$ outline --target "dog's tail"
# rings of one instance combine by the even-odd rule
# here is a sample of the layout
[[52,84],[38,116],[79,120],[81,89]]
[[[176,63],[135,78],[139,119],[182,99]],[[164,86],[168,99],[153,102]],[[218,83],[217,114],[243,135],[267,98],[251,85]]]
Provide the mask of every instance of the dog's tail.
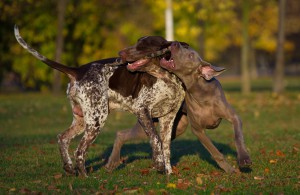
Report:
[[14,29],[14,33],[16,38],[20,45],[24,48],[34,56],[49,66],[66,74],[72,79],[77,77],[77,69],[72,67],[68,67],[64,65],[57,62],[51,60],[42,55],[26,43],[20,35],[19,30],[17,25],[15,25]]

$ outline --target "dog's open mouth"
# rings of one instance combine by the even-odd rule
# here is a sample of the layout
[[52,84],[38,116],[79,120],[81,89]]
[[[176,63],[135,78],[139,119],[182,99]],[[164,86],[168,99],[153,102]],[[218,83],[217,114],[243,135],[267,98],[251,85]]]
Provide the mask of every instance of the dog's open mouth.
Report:
[[172,58],[171,57],[171,53],[169,49],[170,48],[165,48],[165,49],[157,51],[153,53],[147,55],[143,58],[133,62],[128,63],[127,68],[127,69],[131,71],[135,71],[140,69],[145,65],[150,62],[151,58],[168,59]]
[[175,64],[170,51],[169,53],[168,51],[168,54],[160,60],[160,65],[164,68],[168,69],[169,70],[174,70],[175,68]]

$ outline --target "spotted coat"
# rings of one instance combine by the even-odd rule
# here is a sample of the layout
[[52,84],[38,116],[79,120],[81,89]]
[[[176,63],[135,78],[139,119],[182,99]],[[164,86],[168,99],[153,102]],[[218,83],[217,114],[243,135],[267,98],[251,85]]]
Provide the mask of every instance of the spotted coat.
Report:
[[[70,101],[73,113],[73,121],[69,128],[57,136],[64,169],[69,174],[75,174],[77,169],[79,175],[83,176],[87,176],[85,165],[85,159],[88,148],[94,142],[104,125],[110,111],[114,109],[119,109],[128,111],[136,115],[146,134],[149,136],[156,168],[171,173],[171,168],[169,160],[169,144],[163,144],[155,129],[152,118],[159,118],[162,123],[162,130],[167,132],[163,138],[167,143],[170,137],[173,122],[176,114],[184,97],[184,92],[181,86],[181,82],[173,75],[172,79],[155,78],[147,73],[130,73],[122,63],[119,58],[111,58],[89,63],[76,68],[69,67],[48,59],[29,46],[22,38],[19,33],[18,29],[15,25],[15,35],[18,42],[28,51],[37,58],[46,64],[66,74],[70,79],[67,90],[67,95]],[[82,133],[84,134],[75,152],[76,167],[74,168],[68,151],[71,140]]]

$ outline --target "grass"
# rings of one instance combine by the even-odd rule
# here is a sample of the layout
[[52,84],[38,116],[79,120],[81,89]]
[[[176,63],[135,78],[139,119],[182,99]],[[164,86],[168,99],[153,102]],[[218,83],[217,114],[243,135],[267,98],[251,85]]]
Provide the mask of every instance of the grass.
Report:
[[[71,194],[116,193],[185,194],[216,194],[224,192],[234,194],[281,194],[300,194],[300,167],[299,163],[300,133],[299,129],[300,103],[300,94],[299,79],[288,80],[288,91],[283,95],[278,96],[268,92],[270,85],[270,80],[260,80],[255,82],[254,93],[244,96],[236,92],[239,85],[236,81],[221,79],[228,99],[242,117],[245,141],[253,161],[252,169],[242,170],[242,174],[234,175],[226,174],[217,166],[208,153],[193,135],[189,129],[183,135],[172,142],[172,162],[174,173],[168,181],[166,176],[157,172],[151,168],[151,149],[147,141],[136,141],[125,144],[122,150],[123,165],[111,173],[107,173],[103,166],[111,151],[116,131],[132,127],[136,121],[135,116],[125,112],[114,112],[110,115],[103,131],[89,150],[87,158],[87,167],[90,173],[88,178],[69,177],[64,175],[57,145],[56,136],[70,125],[72,120],[69,104],[65,96],[55,96],[48,94],[22,94],[0,95],[0,145],[1,149],[0,162],[0,194],[38,193],[51,194]],[[229,123],[224,120],[216,130],[208,130],[207,132],[218,148],[226,157],[230,164],[236,166],[236,154],[233,139],[233,132]],[[80,138],[73,140],[70,153],[72,153],[78,143]]]

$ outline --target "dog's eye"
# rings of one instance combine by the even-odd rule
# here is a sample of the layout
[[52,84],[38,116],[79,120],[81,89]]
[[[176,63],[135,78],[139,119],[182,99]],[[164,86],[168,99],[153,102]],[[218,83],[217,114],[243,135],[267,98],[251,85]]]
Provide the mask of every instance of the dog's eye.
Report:
[[194,53],[190,53],[189,56],[190,59],[193,59],[194,57]]

